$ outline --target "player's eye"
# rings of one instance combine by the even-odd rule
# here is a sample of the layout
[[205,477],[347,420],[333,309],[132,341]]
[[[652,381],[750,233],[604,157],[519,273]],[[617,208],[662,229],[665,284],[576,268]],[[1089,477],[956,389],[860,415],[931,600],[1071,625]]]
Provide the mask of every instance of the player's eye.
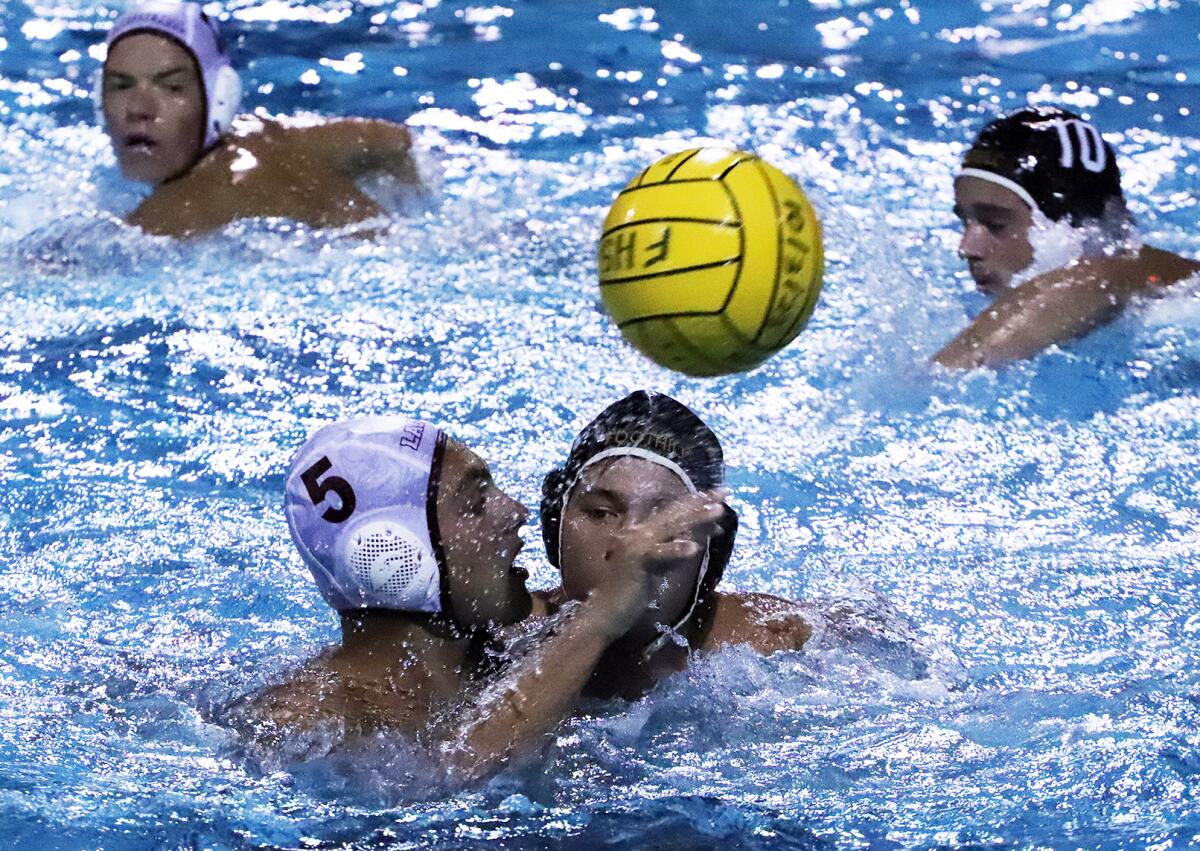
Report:
[[472,499],[467,507],[467,511],[474,516],[479,516],[483,514],[486,507],[489,493],[491,489],[491,482],[486,480],[481,480],[477,485]]

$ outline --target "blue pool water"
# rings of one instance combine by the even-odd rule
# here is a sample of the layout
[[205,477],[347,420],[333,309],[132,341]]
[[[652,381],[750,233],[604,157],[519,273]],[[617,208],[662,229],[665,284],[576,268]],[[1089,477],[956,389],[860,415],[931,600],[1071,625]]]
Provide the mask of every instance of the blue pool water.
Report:
[[[244,223],[188,244],[144,237],[113,218],[138,198],[118,177],[87,97],[95,44],[116,11],[76,0],[44,5],[0,0],[0,845],[19,848],[732,847],[1181,847],[1200,841],[1200,334],[1200,305],[1190,291],[1136,309],[1089,339],[995,373],[946,374],[925,362],[980,305],[958,261],[950,195],[956,158],[988,117],[1032,100],[1082,109],[1104,129],[1120,153],[1129,200],[1152,244],[1199,256],[1200,6],[1189,0],[966,2],[835,0],[697,0],[627,7],[595,2],[446,3],[237,0],[221,8],[247,83],[248,108],[408,118],[441,165],[440,204],[397,222],[375,243],[276,223]],[[736,650],[704,660],[637,704],[589,706],[565,726],[546,760],[466,792],[419,796],[384,742],[375,760],[264,774],[245,766],[206,709],[270,680],[335,638],[335,624],[294,553],[281,514],[282,475],[290,454],[316,424],[365,411],[404,410],[434,418],[490,459],[501,484],[533,506],[543,472],[562,457],[575,430],[608,402],[640,386],[669,392],[701,411],[724,440],[742,529],[727,585],[810,600],[852,600],[879,628],[764,660]],[[708,140],[754,149],[806,185],[827,228],[827,287],[809,329],[785,352],[751,374],[695,382],[635,357],[598,309],[593,255],[599,222],[614,192],[655,156]],[[553,583],[531,526],[522,558],[538,586]]]

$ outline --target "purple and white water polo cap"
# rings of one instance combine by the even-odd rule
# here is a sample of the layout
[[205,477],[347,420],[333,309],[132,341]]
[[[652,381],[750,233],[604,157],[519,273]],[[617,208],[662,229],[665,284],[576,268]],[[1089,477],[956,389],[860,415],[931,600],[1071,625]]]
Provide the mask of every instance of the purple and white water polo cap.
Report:
[[228,130],[240,106],[241,94],[240,78],[232,66],[216,22],[209,17],[198,3],[163,0],[147,0],[134,4],[116,22],[106,37],[108,47],[124,36],[135,32],[146,31],[162,34],[175,40],[191,53],[199,66],[206,99],[206,113],[204,148],[209,148]]
[[298,451],[291,464],[286,485],[285,510],[292,537],[326,601],[337,611],[371,608],[434,613],[442,612],[441,576],[429,514],[434,511],[435,490],[444,437],[442,431],[424,421],[398,416],[365,416],[321,427]]

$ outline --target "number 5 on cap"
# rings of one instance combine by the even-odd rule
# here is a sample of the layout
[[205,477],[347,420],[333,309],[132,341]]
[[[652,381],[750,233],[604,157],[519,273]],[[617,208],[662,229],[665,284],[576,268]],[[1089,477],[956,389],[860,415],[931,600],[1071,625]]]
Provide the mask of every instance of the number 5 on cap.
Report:
[[352,515],[356,506],[356,498],[350,483],[343,478],[336,476],[329,476],[321,482],[320,477],[330,470],[332,464],[328,457],[323,456],[301,474],[301,479],[314,506],[320,504],[331,492],[339,497],[341,503],[339,508],[329,507],[321,515],[322,519],[335,524],[340,524]]

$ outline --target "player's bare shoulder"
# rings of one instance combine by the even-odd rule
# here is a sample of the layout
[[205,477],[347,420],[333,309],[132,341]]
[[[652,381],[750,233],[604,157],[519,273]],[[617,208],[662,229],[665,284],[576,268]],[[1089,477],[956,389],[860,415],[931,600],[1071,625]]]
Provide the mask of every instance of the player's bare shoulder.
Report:
[[282,162],[287,162],[288,129],[277,120],[260,115],[241,115],[233,120],[229,131],[208,151],[204,154],[188,173],[179,179],[197,185],[236,185],[258,177]]
[[339,682],[321,665],[311,663],[287,681],[268,686],[232,702],[222,710],[222,721],[237,731],[243,740],[252,748],[267,749],[279,747],[282,742],[320,726],[331,719],[342,720],[345,702]]
[[712,623],[701,649],[715,650],[727,645],[744,644],[764,655],[782,651],[801,649],[813,633],[809,618],[800,605],[793,601],[762,593],[735,592],[717,594],[713,607]]

